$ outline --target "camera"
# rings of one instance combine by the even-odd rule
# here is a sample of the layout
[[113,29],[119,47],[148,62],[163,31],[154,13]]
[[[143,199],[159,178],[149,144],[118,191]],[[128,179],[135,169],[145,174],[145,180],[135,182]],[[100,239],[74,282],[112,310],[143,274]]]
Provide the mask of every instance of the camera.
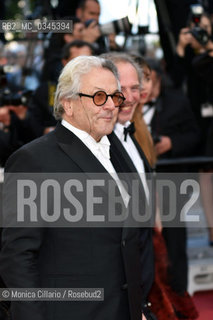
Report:
[[190,32],[195,39],[203,46],[205,46],[208,42],[210,38],[210,37],[206,30],[201,28],[197,26],[193,28],[190,31]]
[[0,91],[0,107],[5,106],[11,105],[16,106],[22,105],[27,106],[29,105],[29,101],[30,101],[32,93],[32,90],[24,90],[20,92],[12,92],[7,88],[6,88]]
[[132,25],[129,21],[128,17],[127,16],[123,18],[120,18],[122,19],[112,21],[108,23],[106,23],[100,26],[101,33],[104,35],[107,35],[111,33],[118,34],[122,32],[123,33],[127,34],[131,34]]
[[[126,15],[126,17],[116,20],[100,25],[99,26],[101,33],[104,36],[111,34],[111,33],[118,34],[122,32],[126,34],[131,34],[132,25],[129,21],[128,17]],[[93,19],[92,19],[85,21],[85,26],[88,27],[93,21],[97,21]]]
[[194,4],[190,6],[190,8],[189,21],[195,25],[195,27],[194,27],[189,31],[196,40],[203,46],[205,46],[208,42],[210,38],[210,37],[207,31],[199,26],[202,14],[204,13],[204,10],[202,6],[198,4]]
[[17,106],[21,105],[28,106],[32,95],[32,90],[24,90],[17,92],[12,92],[8,87],[7,79],[6,74],[8,72],[12,72],[13,70],[13,66],[9,66],[5,65],[7,66],[1,66],[0,69],[0,89],[1,87],[0,94],[0,107],[6,106],[10,105]]

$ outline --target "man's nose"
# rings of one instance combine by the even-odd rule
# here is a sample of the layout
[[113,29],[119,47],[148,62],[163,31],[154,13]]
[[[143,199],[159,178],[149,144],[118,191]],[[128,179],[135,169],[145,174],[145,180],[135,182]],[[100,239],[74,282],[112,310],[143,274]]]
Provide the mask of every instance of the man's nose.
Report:
[[130,103],[134,101],[134,99],[133,95],[130,89],[127,89],[126,91],[125,89],[124,96],[126,98],[125,103],[127,103],[125,104]]
[[113,110],[116,108],[111,96],[108,96],[108,98],[104,105],[103,104],[104,109],[108,109]]

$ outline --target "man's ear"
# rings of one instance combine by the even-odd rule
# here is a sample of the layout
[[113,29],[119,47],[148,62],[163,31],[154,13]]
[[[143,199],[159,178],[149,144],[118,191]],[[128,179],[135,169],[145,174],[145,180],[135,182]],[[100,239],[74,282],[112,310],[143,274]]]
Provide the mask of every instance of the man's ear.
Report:
[[65,112],[68,116],[72,116],[73,112],[73,106],[72,101],[65,99],[62,101],[62,104]]

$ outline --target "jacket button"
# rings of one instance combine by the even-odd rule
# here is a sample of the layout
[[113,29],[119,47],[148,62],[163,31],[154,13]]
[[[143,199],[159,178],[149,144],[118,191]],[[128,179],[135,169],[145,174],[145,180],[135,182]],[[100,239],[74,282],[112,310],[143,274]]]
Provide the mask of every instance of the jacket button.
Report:
[[122,244],[121,242],[122,247],[125,247],[126,244],[126,240],[122,240]]
[[128,284],[126,283],[122,285],[121,288],[123,290],[127,290],[128,286]]

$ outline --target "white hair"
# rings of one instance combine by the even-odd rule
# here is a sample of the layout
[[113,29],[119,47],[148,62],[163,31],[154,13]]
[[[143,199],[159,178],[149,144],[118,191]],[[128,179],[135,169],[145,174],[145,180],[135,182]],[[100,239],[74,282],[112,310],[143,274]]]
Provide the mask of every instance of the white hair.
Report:
[[55,95],[54,108],[54,114],[56,119],[61,119],[64,112],[64,109],[62,103],[62,99],[77,99],[77,94],[80,90],[81,82],[81,77],[89,72],[93,68],[103,68],[111,71],[114,75],[118,83],[119,91],[120,89],[120,85],[118,73],[116,66],[110,61],[106,59],[94,56],[80,56],[75,58],[68,63],[66,65],[63,69],[60,75],[57,86]]

